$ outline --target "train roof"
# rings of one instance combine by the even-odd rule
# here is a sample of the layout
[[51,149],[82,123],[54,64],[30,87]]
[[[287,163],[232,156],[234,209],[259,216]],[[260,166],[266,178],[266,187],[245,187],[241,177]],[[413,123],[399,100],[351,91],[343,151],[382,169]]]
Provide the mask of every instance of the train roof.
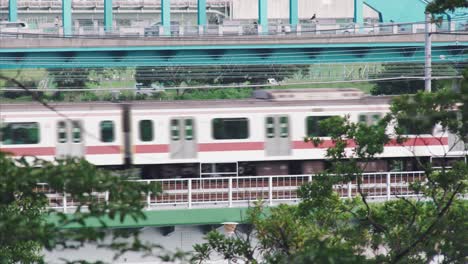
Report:
[[[62,102],[56,103],[48,103],[48,105],[58,110],[108,110],[117,109],[124,104],[130,105],[132,109],[144,110],[145,109],[189,109],[212,108],[228,108],[251,107],[281,107],[304,106],[316,106],[320,107],[354,105],[383,105],[391,103],[392,96],[370,96],[361,94],[357,97],[356,90],[349,90],[347,91],[355,94],[344,98],[337,97],[336,94],[328,98],[327,92],[331,92],[331,89],[308,89],[311,90],[321,90],[326,93],[320,93],[316,91],[307,98],[297,98],[297,94],[303,93],[305,89],[300,89],[300,92],[288,90],[284,92],[276,90],[265,98],[265,93],[261,93],[260,97],[258,92],[256,97],[261,99],[252,98],[248,99],[212,100],[187,100],[165,101],[150,100],[140,101],[126,101],[104,102],[95,101],[91,102],[66,103]],[[36,102],[31,102],[27,103],[0,103],[0,111],[29,111],[50,110],[40,103]],[[295,97],[289,97],[283,95],[290,94],[296,92]],[[273,97],[275,93],[283,98],[277,99]]]

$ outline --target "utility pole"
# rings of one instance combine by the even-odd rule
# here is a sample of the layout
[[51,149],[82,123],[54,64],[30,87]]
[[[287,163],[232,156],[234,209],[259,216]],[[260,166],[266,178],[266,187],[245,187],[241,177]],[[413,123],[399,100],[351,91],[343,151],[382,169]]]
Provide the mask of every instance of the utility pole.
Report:
[[432,33],[431,35],[432,27],[431,20],[432,18],[430,13],[426,11],[425,16],[425,68],[424,66],[425,72],[424,78],[425,80],[425,91],[427,92],[431,92],[432,70],[432,53],[431,55],[432,48],[431,50],[432,43],[431,39]]

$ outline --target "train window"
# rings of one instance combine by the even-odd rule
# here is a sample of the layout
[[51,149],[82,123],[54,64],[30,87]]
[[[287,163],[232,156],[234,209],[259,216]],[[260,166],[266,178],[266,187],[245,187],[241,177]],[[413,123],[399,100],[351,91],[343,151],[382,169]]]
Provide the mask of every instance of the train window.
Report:
[[61,143],[65,143],[67,140],[67,134],[66,123],[63,121],[59,121],[61,122],[58,122],[57,130],[57,134],[58,142]]
[[249,127],[247,118],[215,118],[212,122],[212,129],[214,139],[246,139],[249,135],[248,131]]
[[306,119],[306,133],[308,137],[324,137],[328,135],[322,131],[321,130],[319,125],[321,121],[322,121],[331,117],[333,116],[308,116]]
[[368,115],[363,114],[359,115],[359,123],[367,124],[367,116]]
[[180,138],[179,124],[179,120],[175,119],[174,119],[172,120],[171,121],[171,139],[174,141],[178,141]]
[[373,124],[377,124],[380,120],[381,119],[381,115],[379,114],[373,114],[372,117],[372,122]]
[[266,132],[267,138],[273,138],[275,133],[274,122],[274,121],[273,117],[267,117],[266,120]]
[[25,122],[23,123],[7,123],[1,128],[0,139],[5,145],[24,144],[38,144],[40,140],[39,135],[39,124],[36,122]]
[[193,140],[194,136],[193,129],[193,120],[191,119],[185,119],[185,139],[188,140]]
[[280,136],[283,138],[285,138],[289,136],[288,119],[288,117],[284,116],[282,117],[280,117]]
[[73,121],[72,124],[72,137],[73,143],[80,143],[81,141],[81,126],[79,122],[77,121]]
[[139,132],[140,140],[144,142],[152,141],[154,136],[153,135],[153,121],[151,120],[141,120],[139,123]]
[[104,121],[100,122],[100,138],[102,142],[113,142],[114,140],[114,122],[112,121]]
[[428,134],[432,134],[433,130],[433,127],[429,120],[426,120],[429,122],[425,122],[422,120],[423,122],[406,122],[403,124],[398,124],[398,125],[402,130],[403,134],[408,135],[415,135]]

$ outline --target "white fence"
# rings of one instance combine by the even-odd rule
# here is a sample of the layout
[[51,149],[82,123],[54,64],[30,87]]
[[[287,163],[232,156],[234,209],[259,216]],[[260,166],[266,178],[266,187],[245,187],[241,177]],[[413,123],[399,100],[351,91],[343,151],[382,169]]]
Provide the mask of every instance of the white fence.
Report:
[[[228,207],[245,207],[258,200],[262,200],[271,205],[282,203],[297,203],[299,199],[297,190],[303,184],[313,181],[315,176],[311,175],[286,175],[284,176],[227,177],[178,179],[139,180],[139,182],[148,184],[156,182],[162,187],[162,193],[157,195],[153,194],[142,197],[142,202],[146,204],[147,210],[154,210],[176,208],[205,208]],[[368,199],[387,200],[400,196],[418,196],[411,189],[409,185],[415,181],[425,181],[424,172],[400,172],[366,173],[362,176],[361,188],[363,193],[367,195]],[[51,189],[45,184],[39,184],[38,191],[45,193],[49,200],[49,208],[66,212],[71,211],[79,205],[68,196],[62,193],[58,193]],[[346,183],[333,186],[335,190],[342,198],[354,198],[358,193],[356,181]],[[95,201],[106,202],[112,194],[108,192],[93,193]]]

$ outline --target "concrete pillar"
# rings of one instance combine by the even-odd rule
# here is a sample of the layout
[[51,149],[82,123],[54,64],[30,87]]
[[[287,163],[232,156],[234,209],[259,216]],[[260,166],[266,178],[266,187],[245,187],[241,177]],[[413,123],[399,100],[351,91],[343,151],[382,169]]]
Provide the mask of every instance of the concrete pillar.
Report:
[[62,0],[62,17],[63,35],[66,36],[71,36],[72,34],[72,0]]
[[268,11],[267,4],[268,0],[258,0],[258,13],[259,11],[258,18],[258,22],[259,32],[266,33],[268,32]]
[[298,0],[289,0],[289,24],[293,27],[294,27],[298,24],[299,20],[298,13]]
[[16,22],[18,18],[17,15],[17,0],[9,0],[8,13],[8,20],[11,22]]
[[363,24],[364,22],[363,11],[363,7],[364,5],[363,0],[354,0],[354,17],[353,22],[359,24]]
[[163,30],[163,34],[165,35],[169,35],[171,34],[170,21],[170,0],[160,0],[161,2],[161,23]]
[[112,0],[104,0],[104,28],[106,32],[112,32],[113,26],[113,13],[112,4]]
[[198,0],[198,8],[197,17],[198,25],[200,26],[204,26],[207,24],[206,7],[206,0]]

